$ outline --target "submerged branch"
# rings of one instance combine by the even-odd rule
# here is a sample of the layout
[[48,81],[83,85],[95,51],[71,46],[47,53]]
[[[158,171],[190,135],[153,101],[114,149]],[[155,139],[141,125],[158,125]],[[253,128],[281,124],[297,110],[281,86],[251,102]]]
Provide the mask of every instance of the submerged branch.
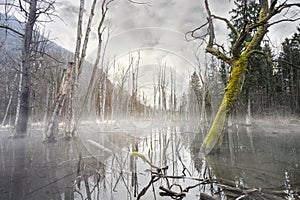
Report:
[[153,168],[161,170],[162,169],[156,166],[148,159],[142,154],[138,152],[133,152],[132,151],[131,156],[136,156],[140,157],[143,161],[147,163]]
[[145,195],[147,191],[151,186],[151,185],[160,179],[161,178],[158,178],[154,176],[152,176],[151,179],[146,187],[144,187],[138,195],[137,200],[138,200],[143,196]]
[[132,0],[127,0],[131,3],[143,5],[150,5],[150,2],[140,2]]

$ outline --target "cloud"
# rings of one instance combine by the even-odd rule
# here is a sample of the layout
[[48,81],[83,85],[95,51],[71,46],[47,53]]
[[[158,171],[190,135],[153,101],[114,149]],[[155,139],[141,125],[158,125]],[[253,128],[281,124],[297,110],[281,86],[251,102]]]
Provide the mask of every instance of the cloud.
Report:
[[[151,53],[153,59],[155,60],[155,48],[159,53],[159,49],[163,49],[167,52],[173,52],[189,60],[191,63],[195,63],[194,51],[202,41],[197,40],[193,42],[186,42],[184,35],[186,32],[192,30],[206,22],[206,14],[203,1],[187,0],[152,0],[149,6],[133,4],[126,0],[116,0],[109,6],[108,18],[111,25],[110,30],[113,30],[111,36],[107,50],[107,58],[111,59],[116,56],[117,57],[132,51],[146,49],[154,49]],[[68,49],[73,50],[76,40],[76,32],[79,1],[64,0],[64,1],[57,3],[57,12],[64,21],[62,24],[58,19],[51,27],[51,31],[62,45]],[[98,1],[98,6],[95,12],[94,22],[89,44],[88,55],[92,62],[96,52],[92,50],[96,48],[97,40],[96,30],[101,16],[100,9],[100,4]],[[221,4],[219,0],[210,0],[210,7],[212,12],[217,15],[228,17],[234,1],[224,0]],[[217,41],[223,44],[227,45],[228,35],[229,31],[223,22],[216,22],[215,27]],[[283,31],[289,34],[293,30],[286,25],[284,29],[272,29],[279,35],[284,34]],[[88,16],[90,5],[86,5],[85,22]],[[203,32],[207,31],[204,27]],[[88,1],[87,4],[92,2]]]

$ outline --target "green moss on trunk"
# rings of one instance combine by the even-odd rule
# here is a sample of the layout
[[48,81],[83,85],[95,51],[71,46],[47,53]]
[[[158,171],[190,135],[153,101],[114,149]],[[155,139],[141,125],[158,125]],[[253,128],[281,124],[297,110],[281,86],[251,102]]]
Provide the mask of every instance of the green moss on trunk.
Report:
[[247,62],[247,57],[243,54],[234,64],[229,83],[225,89],[225,93],[224,97],[209,131],[208,135],[205,138],[200,150],[204,155],[208,155],[211,151],[219,147],[221,143],[222,137],[222,132],[227,115],[229,114],[233,106],[237,99],[242,87],[246,70]]

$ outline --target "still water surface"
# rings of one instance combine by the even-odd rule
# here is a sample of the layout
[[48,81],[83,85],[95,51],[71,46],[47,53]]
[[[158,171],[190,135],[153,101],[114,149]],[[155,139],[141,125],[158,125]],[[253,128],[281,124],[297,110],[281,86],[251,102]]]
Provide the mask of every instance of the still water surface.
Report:
[[37,126],[32,127],[31,135],[22,139],[8,139],[8,129],[1,129],[0,136],[0,199],[95,199],[121,200],[126,199],[258,199],[299,199],[300,193],[300,133],[289,127],[278,129],[272,125],[251,127],[236,125],[226,131],[221,148],[218,152],[206,158],[199,155],[199,150],[206,131],[199,127],[170,123],[155,123],[141,122],[95,123],[87,122],[80,127],[78,137],[70,142],[60,138],[56,143],[42,144],[41,128]]

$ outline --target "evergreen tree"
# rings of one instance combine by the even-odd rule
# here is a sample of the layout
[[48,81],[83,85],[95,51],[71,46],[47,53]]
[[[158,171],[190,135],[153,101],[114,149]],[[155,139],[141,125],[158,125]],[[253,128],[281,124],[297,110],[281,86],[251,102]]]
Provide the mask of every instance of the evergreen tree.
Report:
[[282,51],[279,56],[278,60],[278,64],[276,74],[278,83],[277,86],[277,91],[281,92],[282,98],[279,99],[281,104],[287,109],[293,113],[291,114],[298,114],[299,116],[300,110],[300,78],[299,80],[300,72],[300,32],[300,28],[298,28],[298,32],[294,34],[292,38],[286,38],[282,44]]
[[201,98],[200,95],[201,97],[200,86],[201,88],[200,84],[200,80],[198,74],[197,75],[196,71],[194,71],[191,77],[190,85],[193,92],[196,97],[197,101],[197,102],[201,102]]
[[[256,103],[251,103],[259,107],[259,106],[263,105],[268,107],[269,104],[265,102],[270,101],[269,95],[271,90],[268,86],[271,81],[272,83],[272,64],[268,61],[271,56],[271,49],[267,41],[264,42],[264,47],[257,48],[266,55],[258,54],[254,54],[249,58],[247,74],[244,82],[243,89],[240,95],[241,96],[238,107],[242,108],[237,112],[245,114],[246,106],[240,106],[246,104],[251,95],[251,101],[254,101]],[[230,11],[232,24],[236,27],[239,32],[243,30],[247,24],[257,22],[259,14],[259,4],[252,0],[234,0],[235,8]],[[247,35],[244,43],[240,47],[239,51],[242,51],[253,36],[255,29]],[[232,31],[229,35],[232,46],[236,40],[236,35]],[[262,94],[267,95],[263,98],[260,98]]]
[[[231,22],[240,33],[243,30],[247,24],[257,22],[258,18],[259,8],[259,4],[257,3],[253,0],[234,0],[235,8],[230,11],[231,17]],[[232,45],[234,44],[237,38],[236,34],[230,32],[229,37]],[[245,41],[248,42],[250,41],[253,35],[254,30],[247,35]],[[243,44],[239,50],[241,51],[245,46],[245,44]]]

